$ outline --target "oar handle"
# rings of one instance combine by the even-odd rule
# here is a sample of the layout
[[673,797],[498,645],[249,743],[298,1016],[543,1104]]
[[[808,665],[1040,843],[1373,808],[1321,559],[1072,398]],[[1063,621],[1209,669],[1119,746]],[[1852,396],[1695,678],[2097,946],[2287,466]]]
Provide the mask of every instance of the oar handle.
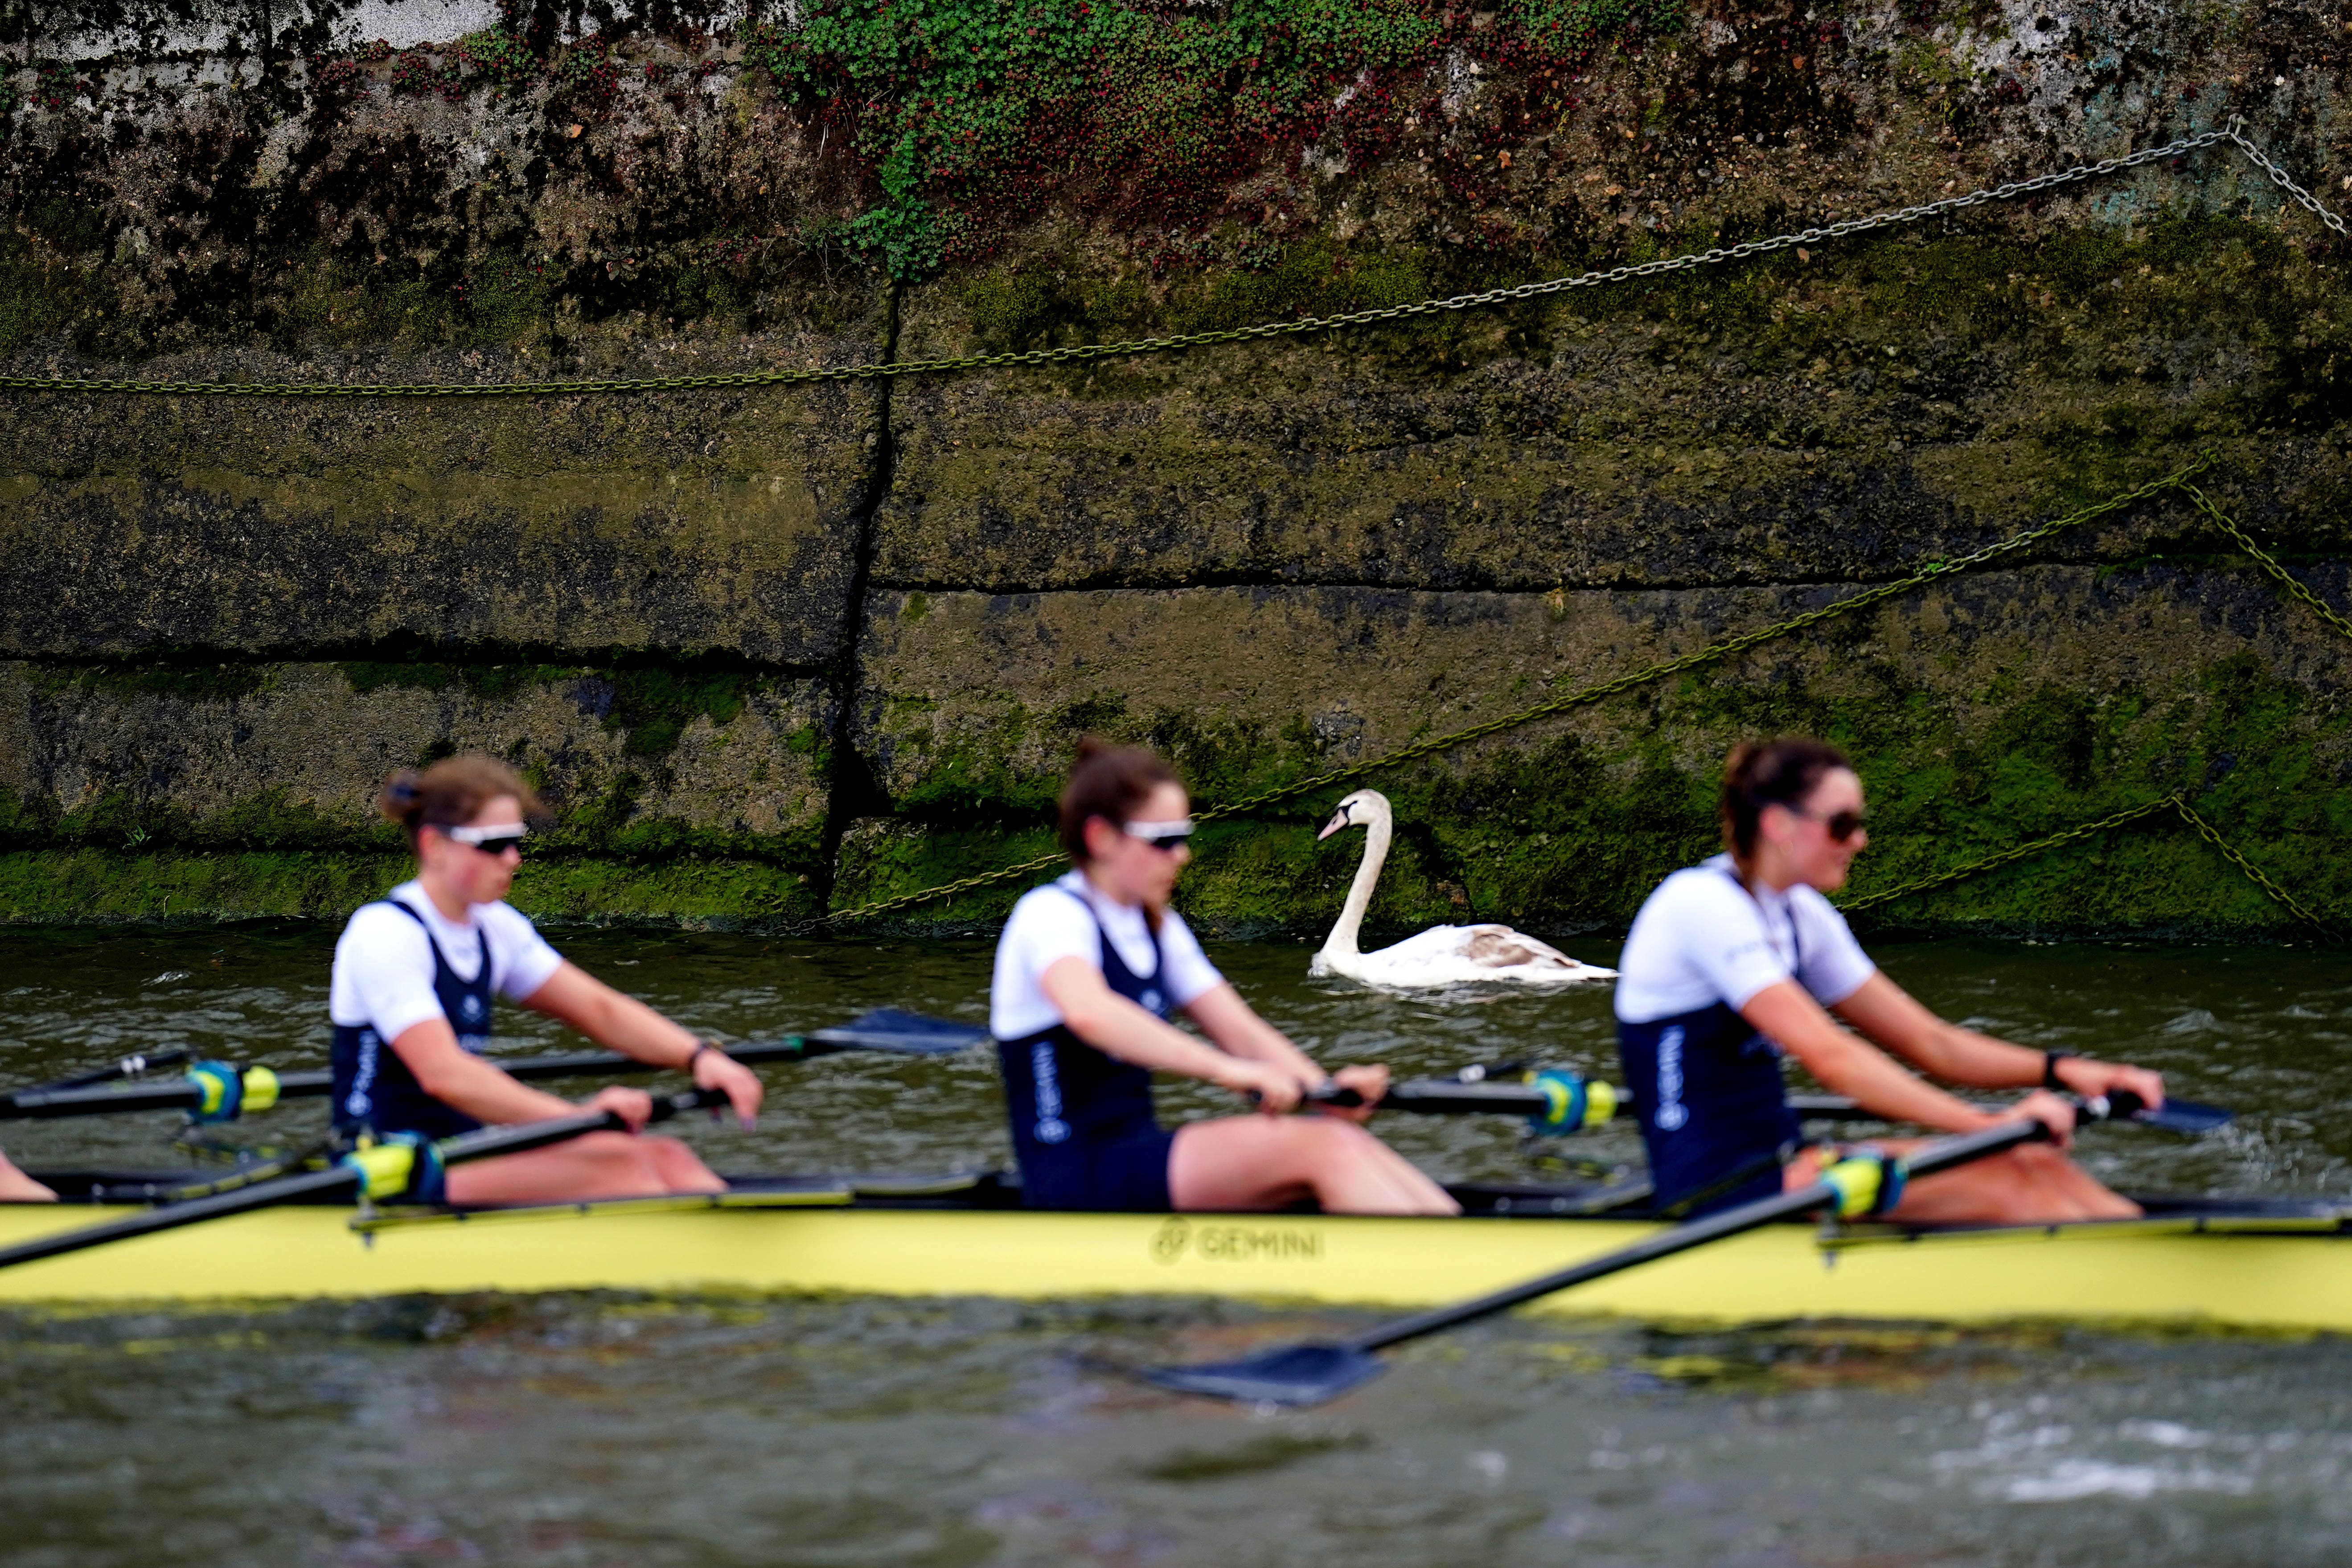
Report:
[[[1396,1321],[1341,1342],[1344,1348],[1366,1353],[1511,1310],[1526,1302],[1779,1221],[1794,1218],[1842,1201],[1842,1190],[1827,1182],[1817,1182],[1804,1188],[1759,1200],[1672,1227],[1615,1252],[1466,1301]],[[1933,1174],[2050,1135],[2040,1121],[2021,1120],[1927,1144],[1903,1163],[1912,1176]]]

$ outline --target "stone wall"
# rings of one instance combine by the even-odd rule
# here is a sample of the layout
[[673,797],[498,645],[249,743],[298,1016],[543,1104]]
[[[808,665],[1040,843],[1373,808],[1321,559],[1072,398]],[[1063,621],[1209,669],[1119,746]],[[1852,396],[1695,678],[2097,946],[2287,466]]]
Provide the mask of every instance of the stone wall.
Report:
[[[514,758],[562,816],[518,896],[557,918],[791,923],[1044,852],[1058,768],[1090,730],[1163,747],[1210,804],[1311,777],[1795,615],[2207,458],[2198,483],[2327,600],[2347,606],[2344,248],[2227,147],[1930,224],[1672,278],[1351,331],[1097,363],[791,387],[475,399],[137,397],[16,390],[0,410],[0,919],[32,921],[333,915],[383,884],[399,859],[367,798],[387,769],[465,748]],[[2230,115],[2331,200],[2344,181],[2340,18],[2255,5],[2210,28],[2136,8],[1807,13],[1800,56],[1789,17],[1709,11],[1591,63],[1556,123],[1510,118],[1510,68],[1435,67],[1433,109],[1379,159],[1276,145],[1171,263],[1169,224],[1057,192],[943,271],[884,274],[851,221],[885,195],[824,114],[780,97],[715,14],[540,15],[537,76],[394,74],[531,13],[379,4],[295,13],[86,11],[26,36],[5,156],[0,350],[12,374],[352,384],[638,376],[961,356],[1389,304],[1780,231],[2158,142]],[[1864,893],[2177,791],[2310,904],[2352,914],[2345,641],[2262,575],[2176,490],[1963,575],[1709,667],[1373,775],[1403,823],[1375,924],[1478,914],[1563,931],[1621,923],[1660,873],[1708,847],[1711,775],[1733,738],[1775,729],[1827,732],[1860,757],[1877,807]],[[2155,818],[1889,910],[1915,925],[2258,931],[2284,917],[2208,846]],[[1187,908],[1226,930],[1307,930],[1334,911],[1355,847],[1312,841],[1339,785],[1223,821],[1205,835]],[[908,923],[984,924],[1012,888],[896,914]]]

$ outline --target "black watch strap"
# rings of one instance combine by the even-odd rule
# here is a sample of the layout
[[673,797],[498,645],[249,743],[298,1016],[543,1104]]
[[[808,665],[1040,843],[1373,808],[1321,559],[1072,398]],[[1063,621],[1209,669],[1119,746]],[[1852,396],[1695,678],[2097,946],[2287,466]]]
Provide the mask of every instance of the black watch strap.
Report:
[[2076,1057],[2080,1054],[2070,1050],[2044,1050],[2044,1067],[2042,1076],[2042,1087],[2054,1091],[2066,1092],[2069,1087],[2058,1077],[2057,1067],[2061,1060]]

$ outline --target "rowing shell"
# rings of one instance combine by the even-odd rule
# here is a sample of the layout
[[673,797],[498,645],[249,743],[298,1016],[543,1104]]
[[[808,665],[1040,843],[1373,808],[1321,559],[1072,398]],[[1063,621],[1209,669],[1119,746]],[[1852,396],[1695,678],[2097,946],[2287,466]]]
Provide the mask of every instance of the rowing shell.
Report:
[[[474,1210],[353,1210],[327,1204],[271,1208],[0,1271],[0,1302],[155,1302],[592,1289],[1048,1298],[1129,1295],[1213,1295],[1265,1301],[1421,1307],[1471,1295],[1625,1246],[1660,1228],[1654,1221],[1577,1214],[1566,1189],[1465,1188],[1465,1218],[1027,1212],[993,1176],[929,1179],[789,1178],[747,1181],[724,1196]],[[1944,1229],[1776,1226],[1548,1300],[1535,1310],[1718,1324],[1818,1319],[1969,1321],[2051,1319],[2352,1331],[2352,1211],[2326,1202],[2152,1200],[2148,1218],[2052,1226]],[[135,1212],[125,1205],[0,1205],[0,1246]]]

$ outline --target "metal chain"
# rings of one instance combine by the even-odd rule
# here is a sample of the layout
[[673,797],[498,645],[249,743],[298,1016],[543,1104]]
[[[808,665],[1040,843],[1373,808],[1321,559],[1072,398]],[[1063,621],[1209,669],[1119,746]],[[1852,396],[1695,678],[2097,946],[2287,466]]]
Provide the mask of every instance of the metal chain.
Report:
[[982,355],[783,371],[753,371],[659,377],[523,383],[380,384],[107,380],[69,377],[0,376],[0,390],[101,394],[293,397],[475,398],[506,396],[568,396],[701,389],[768,387],[950,373],[990,368],[1072,363],[1386,323],[1433,314],[1473,310],[1668,274],[1919,222],[1990,202],[2011,200],[2228,142],[2235,145],[2299,202],[2340,235],[2346,224],[2294,182],[2243,135],[2236,117],[2227,126],[2131,154],[1930,202],[1756,241],[1512,287],[1340,314],[1146,339]]
[[1841,909],[1848,912],[1860,911],[2012,863],[2164,810],[2179,803],[2172,796],[2135,806],[1965,865],[1859,898],[1837,900]]
[[2251,162],[2266,173],[2272,181],[2341,237],[2352,237],[2344,218],[2326,208],[2313,195],[2299,184],[2242,132],[2242,120],[2233,116],[2226,129],[2227,136]]
[[806,923],[808,929],[864,920],[911,907],[950,899],[963,893],[997,885],[1067,864],[1067,857],[1058,853],[964,878],[955,881],[840,910],[835,910]]
[[2335,934],[2327,924],[2305,908],[2221,836],[2186,800],[2177,795],[2169,801],[2188,824],[2205,840],[2226,858],[2275,901],[2333,941]]
[[[1321,773],[1193,814],[1197,822],[1223,818],[1432,754],[1543,718],[1589,705],[1664,678],[1725,659],[1763,644],[1882,602],[1937,579],[1966,571],[2184,484],[2215,460],[2210,452],[2176,472],[1952,560],[1930,562],[1909,576],[1871,588],[1790,619],[1732,637],[1690,652],[1474,726],[1421,741],[1362,762]],[[987,888],[1062,864],[1061,856],[1048,856],[827,914],[817,924],[861,920]]]
[[[2209,453],[2179,471],[1953,560],[1929,563],[1909,576],[1864,591],[1786,621],[1754,630],[1522,710],[1196,813],[1198,821],[1232,816],[1276,801],[1391,767],[1721,659],[2010,553],[2169,489],[2179,489],[2243,552],[2336,631],[2352,640],[2352,621],[2322,601],[2259,545],[2191,480],[2216,459]],[[2172,806],[2202,837],[2276,901],[2315,928],[2332,935],[2329,928],[2226,841],[2178,795],[2120,812],[1958,868],[1842,904],[1857,911],[2021,860]],[[1056,854],[826,915],[814,925],[863,919],[1000,884],[1062,864]]]
[[1958,868],[1861,898],[1840,901],[1840,908],[1853,913],[2002,867],[2169,809],[2278,904],[2332,941],[2334,931],[2227,841],[2179,795],[2176,795],[2132,807]]
[[[2332,930],[2232,847],[2182,796],[2176,795],[2017,847],[1968,865],[1841,904],[1847,910],[1859,910],[2008,864],[2171,806],[2186,823],[2272,898],[2300,919],[2332,938]],[[2184,492],[2206,517],[2263,570],[2332,629],[2352,640],[2352,620],[2340,614],[2294,576],[2191,481],[2188,471],[2175,477],[2175,487]]]
[[1861,592],[1786,620],[1738,635],[1649,667],[1467,728],[1415,742],[1381,756],[1261,792],[1195,816],[1203,819],[1235,815],[1267,804],[1408,762],[1600,700],[1649,682],[1722,660],[1777,638],[1857,612],[1933,582],[2030,547],[2059,533],[2127,508],[2183,483],[2216,461],[2210,452],[2179,470],[1955,559],[1929,562],[1910,575]]
[[2292,596],[2301,602],[2338,634],[2352,639],[2352,621],[2326,604],[2259,545],[2196,486],[2184,482],[2180,487],[2205,515]]

